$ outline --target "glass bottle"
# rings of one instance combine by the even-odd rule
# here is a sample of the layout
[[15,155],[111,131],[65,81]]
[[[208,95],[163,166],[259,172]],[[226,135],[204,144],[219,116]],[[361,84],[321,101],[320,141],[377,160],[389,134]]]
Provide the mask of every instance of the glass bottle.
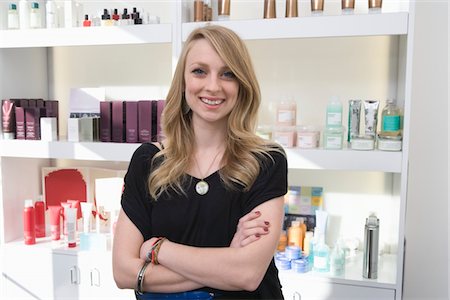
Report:
[[399,107],[395,104],[394,100],[388,99],[385,106],[382,111],[382,120],[380,136],[401,136],[402,132],[401,123],[401,111]]
[[339,242],[337,242],[331,253],[330,258],[330,271],[333,277],[334,276],[343,276],[345,272],[345,253],[341,246]]
[[40,28],[41,26],[41,13],[39,7],[39,3],[35,2],[34,1],[31,5],[30,16],[30,28]]
[[17,5],[13,3],[12,2],[9,6],[8,15],[8,29],[19,29],[19,15],[17,9]]

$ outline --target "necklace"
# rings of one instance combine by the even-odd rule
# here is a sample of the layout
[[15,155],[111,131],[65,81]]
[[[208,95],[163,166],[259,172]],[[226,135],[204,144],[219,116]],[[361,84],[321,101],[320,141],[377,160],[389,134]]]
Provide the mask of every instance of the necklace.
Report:
[[[196,188],[196,192],[201,195],[205,195],[209,190],[209,185],[204,179],[209,172],[211,168],[214,163],[220,152],[220,150],[215,156],[213,160],[209,166],[204,177],[203,175],[202,177],[195,187]],[[194,159],[199,172],[200,173],[201,171],[199,165],[195,156],[194,155]]]

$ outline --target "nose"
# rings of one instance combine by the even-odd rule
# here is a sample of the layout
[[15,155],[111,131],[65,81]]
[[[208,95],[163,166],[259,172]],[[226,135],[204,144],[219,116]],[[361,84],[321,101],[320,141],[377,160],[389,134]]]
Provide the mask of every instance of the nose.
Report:
[[206,88],[207,91],[212,93],[220,91],[221,88],[219,76],[216,74],[211,74],[208,77],[205,88]]

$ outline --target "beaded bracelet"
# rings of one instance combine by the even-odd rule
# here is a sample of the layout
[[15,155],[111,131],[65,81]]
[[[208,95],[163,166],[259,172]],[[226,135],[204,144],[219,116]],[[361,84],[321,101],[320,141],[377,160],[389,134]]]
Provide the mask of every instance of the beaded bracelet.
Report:
[[157,257],[160,248],[162,243],[166,238],[162,237],[158,237],[152,245],[149,251],[147,252],[146,257],[146,262],[150,262],[156,265],[160,264],[159,263]]
[[139,295],[141,295],[143,294],[142,287],[145,275],[145,271],[150,262],[149,261],[145,261],[139,272],[138,272],[136,285],[135,289],[135,293]]

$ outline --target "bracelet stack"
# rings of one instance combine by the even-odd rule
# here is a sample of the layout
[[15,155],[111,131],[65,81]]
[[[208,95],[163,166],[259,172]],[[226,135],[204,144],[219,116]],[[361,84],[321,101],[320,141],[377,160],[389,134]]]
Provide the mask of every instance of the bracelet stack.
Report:
[[152,245],[150,249],[147,253],[146,255],[146,259],[137,276],[137,280],[135,289],[135,293],[139,295],[143,295],[142,286],[144,281],[145,271],[147,267],[150,263],[157,265],[159,264],[157,257],[162,243],[163,243],[166,238],[162,237],[160,237],[156,239],[156,240]]

